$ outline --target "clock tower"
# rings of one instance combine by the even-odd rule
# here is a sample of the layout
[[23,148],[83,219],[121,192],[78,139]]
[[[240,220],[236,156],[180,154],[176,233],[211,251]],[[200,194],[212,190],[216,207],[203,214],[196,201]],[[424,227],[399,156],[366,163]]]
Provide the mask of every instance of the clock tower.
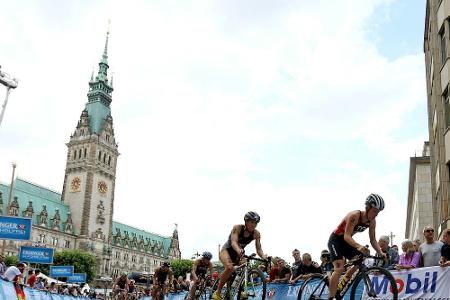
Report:
[[111,235],[117,160],[119,155],[118,146],[115,139],[110,106],[112,99],[112,79],[108,79],[107,72],[109,67],[107,54],[109,33],[108,31],[104,51],[99,66],[98,73],[94,78],[94,72],[89,83],[88,100],[76,127],[67,144],[68,149],[62,198],[63,201],[69,205],[75,233],[81,237],[107,242]]

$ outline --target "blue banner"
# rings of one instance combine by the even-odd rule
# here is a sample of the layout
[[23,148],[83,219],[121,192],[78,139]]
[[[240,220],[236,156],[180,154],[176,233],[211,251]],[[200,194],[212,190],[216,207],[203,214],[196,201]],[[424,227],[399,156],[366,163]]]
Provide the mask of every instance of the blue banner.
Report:
[[57,277],[68,277],[73,275],[74,271],[74,267],[72,266],[51,266],[50,269],[50,277],[56,278]]
[[86,281],[86,273],[75,273],[71,276],[67,277],[67,283],[85,283]]
[[19,261],[23,262],[34,263],[47,264],[51,264],[53,263],[53,259],[54,249],[50,248],[32,247],[25,246],[21,246],[20,248],[19,257]]
[[27,240],[27,241],[31,239],[32,220],[29,218],[13,217],[7,216],[0,216],[0,239],[19,240]]

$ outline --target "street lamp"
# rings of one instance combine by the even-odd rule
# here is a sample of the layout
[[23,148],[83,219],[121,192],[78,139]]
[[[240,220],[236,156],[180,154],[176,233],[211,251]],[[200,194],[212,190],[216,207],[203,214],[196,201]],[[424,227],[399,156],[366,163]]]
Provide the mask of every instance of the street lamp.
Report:
[[9,74],[6,73],[1,71],[1,65],[0,68],[0,83],[7,87],[6,94],[6,95],[2,108],[0,115],[0,125],[1,125],[8,101],[9,94],[11,89],[15,89],[16,88],[18,84],[18,80],[16,78],[12,78]]

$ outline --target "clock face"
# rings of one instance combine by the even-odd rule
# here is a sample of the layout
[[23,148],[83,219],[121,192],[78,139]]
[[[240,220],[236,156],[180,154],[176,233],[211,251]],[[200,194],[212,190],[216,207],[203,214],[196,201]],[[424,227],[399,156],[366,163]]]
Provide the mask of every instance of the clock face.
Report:
[[81,183],[81,179],[78,177],[76,177],[72,179],[70,186],[72,192],[75,192],[80,191]]
[[106,194],[106,193],[108,189],[108,188],[107,184],[103,181],[99,181],[97,186],[98,190],[102,195]]

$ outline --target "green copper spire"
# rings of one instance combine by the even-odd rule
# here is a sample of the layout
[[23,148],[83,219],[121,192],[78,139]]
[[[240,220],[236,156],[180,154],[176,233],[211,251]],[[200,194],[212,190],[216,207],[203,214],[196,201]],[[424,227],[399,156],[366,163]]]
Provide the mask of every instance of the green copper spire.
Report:
[[86,105],[86,109],[88,112],[91,133],[100,134],[104,122],[111,113],[110,108],[110,104],[112,100],[112,95],[113,87],[108,82],[107,72],[109,67],[108,62],[108,56],[107,54],[109,38],[109,31],[108,29],[106,39],[105,46],[99,66],[98,74],[95,78],[91,78],[89,83],[88,102]]

